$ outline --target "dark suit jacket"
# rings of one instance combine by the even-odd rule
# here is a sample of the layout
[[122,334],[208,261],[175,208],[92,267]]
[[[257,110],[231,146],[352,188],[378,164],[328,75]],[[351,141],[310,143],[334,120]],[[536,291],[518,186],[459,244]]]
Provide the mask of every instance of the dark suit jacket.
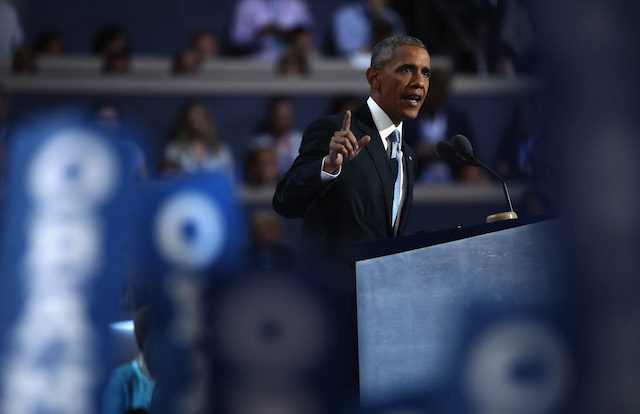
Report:
[[[351,130],[357,139],[369,134],[371,141],[354,159],[344,164],[340,175],[328,184],[322,184],[320,171],[322,159],[329,153],[329,143],[334,132],[341,128],[344,114],[335,115],[315,121],[305,131],[298,156],[285,176],[278,184],[273,200],[274,209],[285,217],[292,218],[296,217],[303,218],[302,247],[309,252],[319,254],[323,253],[343,261],[353,263],[352,245],[357,242],[394,236],[391,215],[394,184],[390,163],[366,102],[352,113]],[[403,149],[407,187],[407,191],[400,218],[398,235],[403,234],[407,223],[412,197],[413,183],[416,170],[415,155],[403,139]]]

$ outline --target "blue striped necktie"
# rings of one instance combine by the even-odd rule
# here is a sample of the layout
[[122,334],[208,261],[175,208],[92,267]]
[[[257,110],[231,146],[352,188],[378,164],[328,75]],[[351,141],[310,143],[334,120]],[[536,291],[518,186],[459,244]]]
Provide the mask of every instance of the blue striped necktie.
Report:
[[391,169],[394,174],[395,178],[394,192],[392,208],[392,226],[395,226],[401,199],[403,178],[402,159],[400,149],[400,135],[397,129],[395,129],[387,138],[389,142],[391,151],[390,152],[390,163]]

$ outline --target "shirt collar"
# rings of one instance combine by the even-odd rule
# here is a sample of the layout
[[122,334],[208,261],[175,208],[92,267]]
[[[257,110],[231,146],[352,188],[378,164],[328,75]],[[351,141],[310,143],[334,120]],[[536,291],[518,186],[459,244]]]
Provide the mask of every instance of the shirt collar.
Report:
[[389,136],[393,131],[395,129],[397,129],[400,135],[400,143],[402,139],[402,131],[403,121],[396,127],[387,114],[383,110],[372,97],[368,97],[367,104],[370,110],[373,120],[382,140],[386,149],[387,144],[387,140],[385,138]]

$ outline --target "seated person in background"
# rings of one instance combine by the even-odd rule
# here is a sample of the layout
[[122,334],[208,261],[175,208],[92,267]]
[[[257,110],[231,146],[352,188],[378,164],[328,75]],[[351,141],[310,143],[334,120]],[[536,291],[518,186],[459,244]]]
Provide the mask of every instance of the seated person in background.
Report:
[[281,219],[272,209],[256,211],[252,213],[250,221],[251,239],[251,245],[248,250],[247,261],[250,268],[264,270],[276,270],[289,269],[293,266],[294,256],[291,250],[284,245],[282,241],[282,224]]
[[130,55],[128,51],[124,50],[110,52],[104,55],[103,62],[103,66],[102,70],[104,74],[117,75],[122,75],[128,73],[130,68]]
[[22,46],[15,51],[13,58],[12,71],[16,74],[35,74],[38,72],[38,68],[36,60],[35,55],[30,47],[26,46]]
[[63,48],[63,40],[62,36],[59,31],[52,28],[48,28],[40,32],[37,36],[34,45],[34,50],[37,55],[58,55],[62,54]]
[[299,51],[293,48],[288,48],[280,60],[277,67],[278,74],[286,76],[302,76],[307,74],[309,70],[307,57]]
[[[369,55],[373,47],[380,40],[391,35],[401,35],[406,33],[401,17],[391,9],[386,7],[386,0],[360,0],[360,1],[347,4],[337,9],[333,15],[332,26],[333,38],[337,53],[348,58],[363,52]],[[382,21],[387,24],[390,32],[380,35],[377,40],[374,35],[374,26],[381,26]]]
[[328,107],[327,114],[331,114],[344,113],[348,110],[352,110],[358,107],[362,99],[354,95],[337,95],[332,98],[330,103]]
[[537,109],[534,103],[530,101],[526,101],[519,104],[515,110],[511,120],[505,128],[494,165],[497,172],[505,179],[524,180],[544,180],[551,171],[551,165],[542,135],[537,124]]
[[283,51],[284,38],[290,31],[300,28],[310,28],[313,24],[313,20],[307,4],[304,0],[239,0],[236,5],[230,33],[231,46],[238,52],[265,59],[276,59]]
[[244,166],[244,179],[247,186],[255,188],[267,186],[275,186],[279,178],[279,174],[277,161],[275,153],[271,147],[256,147],[250,149],[247,153]]
[[10,57],[16,50],[16,49],[22,45],[24,41],[24,35],[18,14],[14,6],[9,2],[5,0],[0,0],[0,57]]
[[182,108],[178,117],[173,138],[165,147],[163,173],[191,173],[219,171],[227,174],[232,179],[234,170],[234,164],[231,149],[220,141],[216,127],[208,109],[204,103],[196,101],[185,104]]
[[309,73],[309,61],[314,58],[318,54],[314,44],[312,33],[307,28],[297,28],[287,34],[286,39],[287,46],[278,64],[277,70],[279,74],[290,76],[291,75],[297,76],[301,75],[305,75]]
[[219,46],[218,37],[212,32],[207,30],[203,30],[195,33],[192,38],[190,48],[196,51],[201,61],[206,61],[219,55]]
[[448,69],[438,68],[433,68],[431,73],[430,84],[426,99],[418,118],[413,121],[407,121],[406,130],[407,141],[415,150],[418,160],[418,173],[416,178],[418,182],[434,184],[446,184],[456,181],[476,182],[483,180],[482,171],[475,167],[464,166],[452,167],[447,163],[437,158],[435,154],[435,147],[438,142],[444,140],[449,141],[454,134],[462,134],[473,143],[473,132],[468,115],[463,111],[449,104],[449,97],[451,81],[451,74]]
[[101,28],[94,37],[92,43],[92,54],[97,55],[106,56],[112,53],[125,53],[129,54],[130,50],[130,44],[129,39],[124,29],[117,25],[108,25]]
[[197,50],[189,48],[177,52],[174,56],[172,67],[172,75],[193,75],[199,72],[202,60],[200,55]]
[[287,42],[293,49],[297,51],[303,55],[308,59],[312,59],[318,55],[318,50],[317,50],[312,32],[307,28],[303,27],[299,27],[290,31],[287,35]]
[[92,123],[100,130],[121,138],[121,142],[125,151],[127,163],[136,178],[145,178],[147,175],[147,171],[144,153],[138,144],[127,136],[127,132],[125,127],[121,109],[115,103],[108,101],[100,101],[91,108],[90,114]]
[[285,97],[276,97],[269,101],[267,115],[260,127],[258,136],[254,137],[249,143],[249,147],[253,148],[258,147],[269,147],[273,149],[276,155],[278,163],[278,170],[281,177],[287,171],[298,154],[299,147],[302,139],[302,132],[298,130],[293,129],[293,106],[291,100]]
[[103,398],[103,414],[121,414],[127,412],[140,412],[128,410],[149,410],[154,396],[155,384],[148,362],[148,357],[145,353],[149,348],[149,306],[144,306],[137,311],[134,317],[134,330],[136,342],[140,353],[133,361],[121,366],[114,370],[107,385]]

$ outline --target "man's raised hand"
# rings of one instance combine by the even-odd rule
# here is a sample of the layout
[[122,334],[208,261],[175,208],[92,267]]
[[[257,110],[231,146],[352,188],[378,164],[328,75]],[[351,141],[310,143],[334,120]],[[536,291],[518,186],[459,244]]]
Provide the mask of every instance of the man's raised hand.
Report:
[[347,110],[340,130],[334,133],[329,144],[329,155],[325,157],[324,164],[324,171],[333,174],[337,173],[340,167],[346,162],[351,160],[357,156],[364,146],[370,142],[371,138],[367,135],[357,140],[350,129],[351,119],[351,112]]

